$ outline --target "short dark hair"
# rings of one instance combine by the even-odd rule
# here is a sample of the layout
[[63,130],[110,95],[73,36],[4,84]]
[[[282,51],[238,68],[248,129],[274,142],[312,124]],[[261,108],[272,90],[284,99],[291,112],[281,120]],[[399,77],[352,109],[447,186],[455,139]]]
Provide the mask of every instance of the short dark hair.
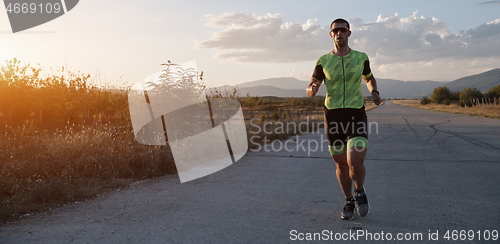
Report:
[[348,21],[344,19],[340,18],[339,18],[337,19],[336,19],[331,23],[330,28],[331,30],[332,25],[335,23],[343,23],[347,24],[347,28],[350,29],[350,25]]

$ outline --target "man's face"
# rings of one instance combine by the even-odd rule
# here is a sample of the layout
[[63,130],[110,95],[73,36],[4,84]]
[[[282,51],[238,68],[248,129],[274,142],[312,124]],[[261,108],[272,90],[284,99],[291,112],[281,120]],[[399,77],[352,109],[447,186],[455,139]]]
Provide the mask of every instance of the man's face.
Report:
[[347,24],[345,23],[334,23],[331,27],[330,35],[332,38],[336,46],[340,46],[340,47],[344,46],[348,44],[348,38],[351,34],[351,31],[347,28]]

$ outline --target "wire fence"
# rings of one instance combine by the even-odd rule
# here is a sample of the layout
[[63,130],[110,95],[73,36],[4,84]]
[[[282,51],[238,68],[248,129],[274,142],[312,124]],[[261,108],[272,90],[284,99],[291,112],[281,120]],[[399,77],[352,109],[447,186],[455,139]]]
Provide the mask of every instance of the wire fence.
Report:
[[294,120],[298,121],[307,119],[308,118],[320,119],[323,117],[324,113],[321,108],[313,109],[291,109],[279,108],[273,111],[268,110],[248,109],[243,110],[245,120],[259,119],[263,121],[268,121],[273,120],[277,121],[290,120]]
[[[498,98],[494,98],[492,99],[488,98],[484,98],[478,99],[480,98],[475,99],[471,99],[470,102],[473,106],[484,105],[496,105],[500,104],[500,97]],[[463,101],[464,103],[466,102],[464,101]]]
[[491,105],[495,106],[500,105],[500,97],[496,98],[495,97],[493,98],[478,98],[474,99],[464,100],[454,101],[450,103],[453,104],[457,104],[463,106],[480,106]]

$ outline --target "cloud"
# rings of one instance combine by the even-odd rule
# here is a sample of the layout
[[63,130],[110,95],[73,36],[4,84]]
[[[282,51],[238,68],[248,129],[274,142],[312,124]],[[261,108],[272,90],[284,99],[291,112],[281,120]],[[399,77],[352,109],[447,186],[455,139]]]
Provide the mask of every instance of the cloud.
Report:
[[293,77],[299,80],[308,81],[310,80],[311,76],[311,72],[300,72],[296,70],[298,69],[293,69],[291,73],[288,75],[291,77]]
[[[397,13],[393,16],[379,15],[376,21],[366,23],[360,18],[350,19],[352,34],[350,38],[350,47],[367,53],[374,64],[383,65],[397,63],[423,63],[435,60],[458,60],[484,58],[500,59],[500,19],[479,26],[475,28],[454,33],[448,31],[446,23],[436,18],[420,16],[415,11],[411,16],[401,17]],[[219,16],[208,16],[209,20],[207,26],[223,29],[214,33],[208,40],[200,41],[196,44],[196,48],[204,48],[220,50],[214,58],[239,62],[278,63],[289,63],[305,61],[312,61],[332,49],[333,44],[328,35],[328,25],[320,26],[317,19],[310,19],[303,23],[294,23],[284,22],[280,14],[260,15],[240,13],[226,13]]]
[[196,44],[196,48],[206,48],[222,50],[214,56],[218,59],[224,59],[239,62],[256,62],[279,63],[295,62],[309,60],[313,60],[331,48],[332,44],[328,36],[328,28],[319,26],[317,19],[309,20],[304,24],[298,23],[284,23],[280,14],[269,14],[261,16],[242,13],[227,13],[216,17],[210,16],[207,26],[225,29],[213,34],[209,40],[201,41]]
[[500,19],[479,26],[474,29],[470,29],[457,34],[451,33],[447,28],[447,24],[436,18],[427,18],[423,16],[418,16],[416,11],[411,17],[403,18],[396,14],[391,17],[380,15],[375,24],[371,23],[368,25],[360,25],[351,38],[356,49],[362,50],[368,53],[371,58],[379,64],[387,64],[399,62],[410,62],[431,61],[436,59],[449,58],[459,59],[495,57],[500,58]]
[[500,5],[500,1],[486,1],[488,2],[483,2],[478,5],[494,4],[499,5]]
[[429,80],[440,81],[451,81],[455,79],[476,74],[481,73],[494,68],[498,68],[499,58],[472,58],[460,60],[452,58],[437,58],[430,61],[396,63],[377,65],[372,65],[372,70],[376,77],[402,80],[409,81]]

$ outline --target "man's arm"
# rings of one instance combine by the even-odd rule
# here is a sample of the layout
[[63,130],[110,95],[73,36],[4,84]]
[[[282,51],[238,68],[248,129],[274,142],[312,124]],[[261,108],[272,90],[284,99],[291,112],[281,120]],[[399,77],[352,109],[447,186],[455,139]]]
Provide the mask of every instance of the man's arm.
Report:
[[318,91],[320,86],[325,78],[325,74],[324,74],[322,66],[319,64],[317,64],[314,69],[310,82],[307,87],[306,90],[306,94],[309,96],[315,96]]
[[309,96],[315,96],[318,91],[321,84],[321,81],[316,80],[315,78],[311,78],[311,80],[306,89],[306,94]]
[[377,84],[375,77],[372,75],[368,76],[370,77],[363,77],[366,83],[366,85],[368,89],[371,93],[373,100],[376,105],[379,105],[382,101],[379,95]]

